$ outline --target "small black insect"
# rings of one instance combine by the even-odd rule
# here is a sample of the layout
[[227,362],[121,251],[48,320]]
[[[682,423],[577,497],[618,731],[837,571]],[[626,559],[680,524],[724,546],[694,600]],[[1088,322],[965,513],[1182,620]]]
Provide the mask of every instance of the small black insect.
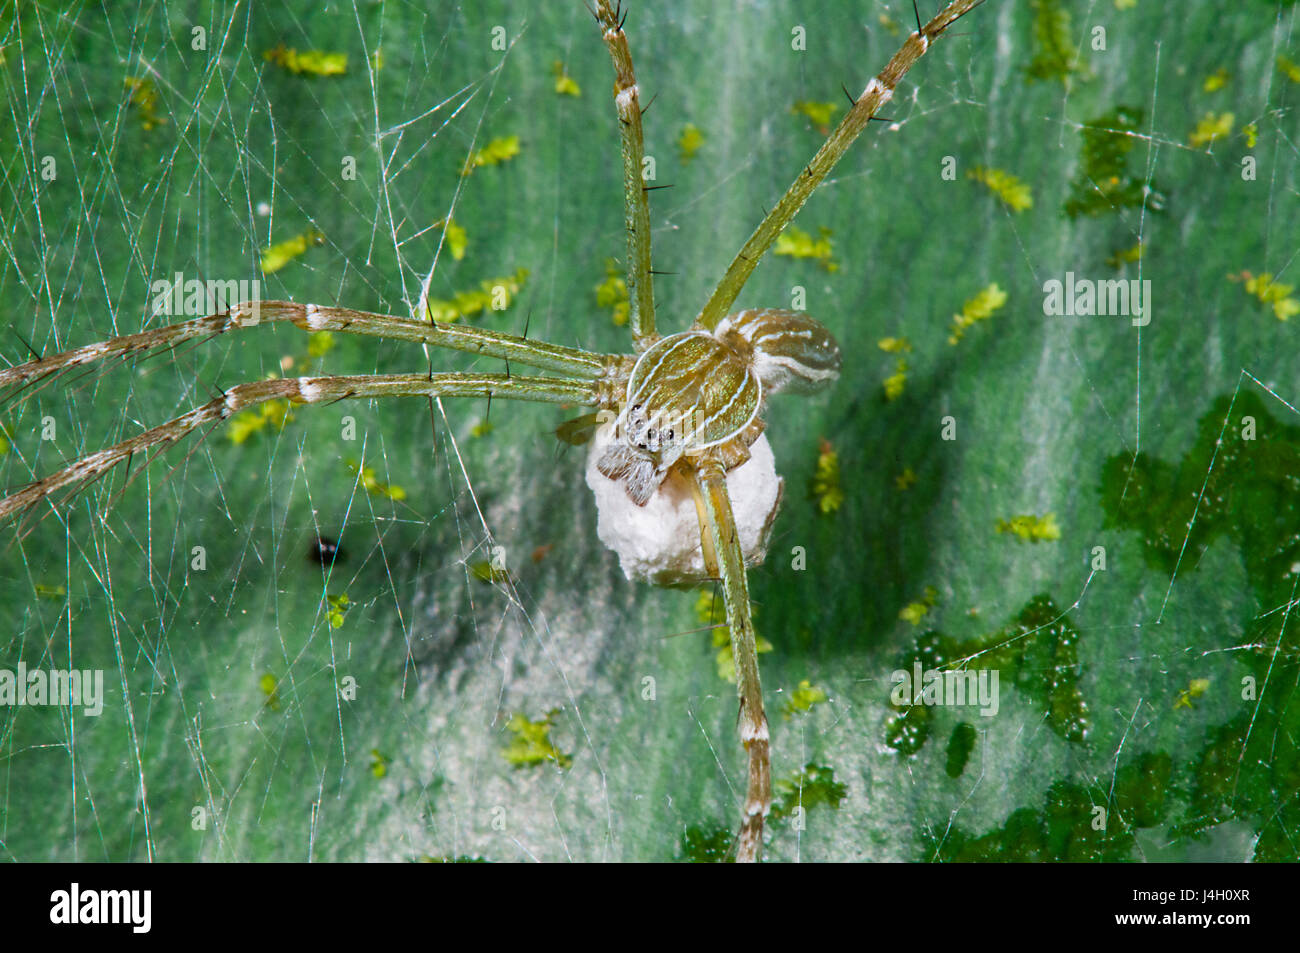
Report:
[[324,566],[332,565],[335,561],[343,559],[345,554],[335,539],[324,536],[320,536],[312,541],[308,555],[310,560]]

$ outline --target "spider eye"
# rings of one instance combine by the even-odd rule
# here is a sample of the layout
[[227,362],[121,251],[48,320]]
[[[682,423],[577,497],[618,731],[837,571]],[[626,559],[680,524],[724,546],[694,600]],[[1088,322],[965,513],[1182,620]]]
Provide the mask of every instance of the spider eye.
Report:
[[641,409],[642,405],[638,403],[638,404],[633,405],[631,409],[632,409],[633,412],[639,411]]
[[669,429],[666,434],[666,439],[671,441],[674,437],[674,429]]
[[656,432],[654,428],[648,428],[646,435],[648,440],[654,440]]

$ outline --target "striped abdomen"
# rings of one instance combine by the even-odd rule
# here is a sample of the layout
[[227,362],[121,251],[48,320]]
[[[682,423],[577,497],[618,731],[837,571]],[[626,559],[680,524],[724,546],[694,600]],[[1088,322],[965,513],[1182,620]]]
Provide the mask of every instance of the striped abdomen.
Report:
[[723,318],[713,333],[718,339],[746,357],[762,382],[765,395],[777,392],[810,393],[836,380],[841,367],[841,353],[835,338],[820,324],[802,312],[771,309],[755,309],[738,312]]

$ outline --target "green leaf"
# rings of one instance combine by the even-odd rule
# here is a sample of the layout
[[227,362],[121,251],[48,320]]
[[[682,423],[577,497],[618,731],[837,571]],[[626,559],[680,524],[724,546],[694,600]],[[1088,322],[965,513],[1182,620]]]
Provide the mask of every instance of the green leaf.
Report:
[[[824,764],[846,790],[839,809],[810,809],[805,830],[769,823],[769,860],[1300,860],[1300,662],[1294,609],[1300,428],[1295,323],[1225,276],[1250,272],[1298,288],[1293,86],[1278,63],[1295,4],[1216,4],[1058,5],[1073,15],[1052,63],[1095,68],[1091,82],[1027,81],[1041,53],[1030,4],[988,0],[916,63],[885,112],[898,126],[875,122],[794,222],[809,236],[831,229],[838,272],[769,254],[736,305],[793,309],[796,285],[845,352],[840,380],[821,394],[770,399],[764,421],[785,490],[766,559],[748,581],[770,651],[761,656],[776,780]],[[552,433],[590,409],[492,400],[490,438],[470,438],[486,401],[406,398],[292,406],[293,423],[234,443],[232,420],[90,487],[55,516],[0,528],[0,671],[26,664],[103,670],[104,712],[0,705],[0,859],[25,861],[664,860],[726,856],[740,817],[745,755],[736,731],[737,701],[695,607],[699,594],[630,583],[600,539],[584,454]],[[190,317],[150,315],[149,282],[174,277],[261,281],[260,296],[421,317],[421,295],[442,303],[528,268],[509,309],[476,316],[490,330],[630,356],[630,336],[594,298],[607,259],[627,260],[621,165],[609,54],[581,1],[525,5],[197,5],[210,50],[196,54],[161,4],[72,5],[63,16],[9,18],[2,56],[12,96],[0,125],[0,280],[10,299],[0,365]],[[911,9],[888,5],[901,34],[880,27],[874,0],[763,3],[729,18],[721,57],[716,3],[625,1],[640,89],[663,91],[642,117],[663,188],[649,193],[660,331],[684,331],[755,225],[812,158],[813,136],[788,114],[795,100],[838,101],[840,79],[877,73],[907,36]],[[206,335],[89,377],[86,367],[1,406],[0,484],[18,488],[70,459],[142,432],[309,352],[307,334],[286,323]],[[505,373],[503,361],[335,331],[324,374]],[[890,703],[891,678],[911,657],[1000,673],[998,711]],[[1043,283],[1076,277],[1151,281],[1151,318],[1044,315]],[[516,768],[504,758],[510,714],[556,710],[550,738],[572,764]],[[260,58],[279,43],[347,53],[354,67],[329,79],[296,75]],[[992,280],[1007,304],[950,348],[950,315]],[[1034,202],[1018,213],[963,176],[977,166],[1012,170]],[[842,502],[826,516],[809,496],[823,436],[835,446]],[[1062,539],[1034,544],[995,534],[998,519],[1053,513]],[[330,240],[264,272],[260,254],[311,225]],[[1208,110],[1238,116],[1234,132],[1206,149],[1179,148]],[[506,164],[460,177],[472,149],[515,135],[521,150]],[[805,679],[835,701],[787,721],[777,713]],[[142,64],[156,87],[154,126],[124,83]],[[467,568],[504,547],[510,579],[484,585]],[[472,237],[467,256],[435,255],[450,216]],[[1120,159],[1113,184],[1088,176],[1090,141]],[[692,121],[710,134],[688,165],[676,163],[679,134]],[[347,547],[348,561],[324,567],[306,555],[322,534]],[[963,722],[978,732],[959,777],[949,743]],[[584,95],[558,97],[550,67],[559,54]],[[939,593],[919,627],[898,617],[930,585]],[[355,599],[336,629],[321,604],[343,591]],[[906,357],[906,386],[888,402],[881,384]],[[807,22],[811,55],[791,54],[789,28]],[[1101,195],[1098,214],[1061,214],[1080,195]],[[1211,95],[1201,85],[1223,63],[1233,82]],[[371,491],[347,459],[405,498]],[[384,70],[357,69],[383,36]],[[372,776],[372,750],[393,757],[382,782]],[[907,337],[912,351],[883,354],[876,341]],[[1107,25],[1107,52],[1091,51],[1091,26]],[[1254,118],[1258,143],[1248,155],[1240,124]],[[504,25],[511,52],[491,49],[495,25]],[[274,672],[277,713],[257,681]],[[1106,262],[1142,242],[1141,261]],[[1210,688],[1175,708],[1197,678]],[[196,832],[195,806],[219,820]]]

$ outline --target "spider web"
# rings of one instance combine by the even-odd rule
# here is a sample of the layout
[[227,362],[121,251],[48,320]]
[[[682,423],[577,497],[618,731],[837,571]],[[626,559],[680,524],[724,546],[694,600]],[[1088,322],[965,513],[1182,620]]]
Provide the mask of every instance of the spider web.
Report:
[[[1248,270],[1295,282],[1297,157],[1292,84],[1275,60],[1295,53],[1295,6],[1261,1],[1226,14],[1198,3],[1172,21],[1154,3],[1066,2],[1068,36],[1091,79],[1025,81],[1037,50],[1032,10],[990,1],[931,52],[796,222],[812,235],[829,228],[839,269],[778,257],[758,269],[739,304],[787,308],[796,285],[844,345],[847,373],[830,395],[775,402],[767,419],[787,492],[768,563],[751,574],[774,747],[779,802],[806,805],[806,827],[774,819],[769,853],[781,859],[948,859],[980,836],[1002,844],[1012,811],[1033,812],[1047,831],[1065,785],[1107,810],[1125,856],[1152,859],[1295,857],[1293,581],[1251,557],[1265,544],[1286,555],[1296,530],[1283,499],[1272,522],[1230,523],[1219,504],[1256,486],[1219,456],[1195,457],[1199,427],[1239,434],[1244,407],[1279,432],[1300,426],[1287,325],[1227,276]],[[0,709],[0,856],[24,860],[674,859],[735,822],[743,776],[732,687],[720,679],[695,595],[628,584],[596,538],[579,448],[565,449],[550,432],[579,409],[401,401],[309,407],[237,444],[221,429],[92,488],[0,553],[0,667],[103,669],[107,696],[101,717],[61,707]],[[262,296],[409,314],[424,287],[437,299],[528,268],[517,302],[479,324],[609,352],[629,347],[593,292],[625,241],[607,55],[582,4],[545,4],[524,14],[357,3],[322,10],[219,4],[115,10],[27,8],[2,25],[5,89],[0,286],[12,317],[0,353],[8,363],[170,321],[150,314],[150,282],[171,277],[262,280]],[[683,328],[741,242],[821,139],[790,104],[859,90],[903,40],[910,4],[690,3],[666,11],[634,5],[628,24],[658,185],[652,204],[662,328]],[[502,369],[493,362],[340,335],[322,357],[290,327],[256,329],[66,381],[4,408],[5,487],[183,412],[233,383],[273,374]],[[1004,677],[997,717],[937,708],[924,744],[907,756],[887,745],[890,676],[927,628],[964,644],[998,632],[1042,592],[1078,632],[1078,687],[1091,719],[1086,742],[1063,739],[1032,682],[1037,656]],[[1073,220],[1059,213],[1082,169],[1080,125],[1121,105],[1143,110],[1126,169],[1168,193],[1168,210],[1136,207]],[[1107,514],[1107,462],[1139,500],[1137,454],[1186,468],[1193,506],[1172,537],[1172,566],[1151,555],[1148,530]],[[1045,317],[1042,284],[1065,275],[1151,279],[1154,320],[1141,330],[1119,317]],[[512,715],[536,722],[554,710],[550,739],[572,764],[511,765]],[[845,501],[830,519],[807,497],[822,436],[837,449]],[[1032,186],[1034,209],[1014,214],[964,175],[975,165],[1006,169]],[[262,58],[277,46],[347,53],[343,77],[298,76]],[[1008,291],[1007,307],[950,346],[950,314],[991,281]],[[995,530],[998,519],[1053,512],[1062,538],[1030,545]],[[325,238],[270,275],[258,270],[261,251],[315,227]],[[905,334],[912,344],[903,396],[885,402],[881,384],[897,367],[876,341]],[[511,134],[522,144],[515,160],[459,175],[472,151]],[[1206,112],[1236,114],[1229,139],[1193,149],[1188,137]],[[978,729],[965,769],[950,777],[945,745],[962,720]],[[829,695],[806,714],[782,714],[803,678]],[[306,557],[318,535],[337,539],[344,557],[327,569]],[[822,805],[808,764],[845,786],[839,808]],[[1154,821],[1122,797],[1133,776],[1148,778]],[[468,231],[467,255],[457,261],[438,222],[451,216]],[[688,121],[704,131],[705,147],[686,162],[676,141]],[[930,585],[936,594],[919,627],[898,618]],[[1146,253],[1121,273],[1105,257],[1141,241]],[[582,86],[578,98],[555,93],[555,61]],[[349,461],[405,498],[365,490]],[[150,108],[125,84],[143,79],[157,92]],[[1091,812],[1063,828],[1086,842]],[[1221,66],[1231,77],[1217,93],[1202,85]],[[1241,156],[1258,158],[1258,178],[1242,180]],[[1106,26],[1107,51],[1091,51],[1093,26]],[[944,416],[956,419],[957,440],[937,438]],[[808,50],[791,50],[792,28],[803,25]],[[500,546],[507,577],[489,571]],[[1210,689],[1178,703],[1197,679]]]

